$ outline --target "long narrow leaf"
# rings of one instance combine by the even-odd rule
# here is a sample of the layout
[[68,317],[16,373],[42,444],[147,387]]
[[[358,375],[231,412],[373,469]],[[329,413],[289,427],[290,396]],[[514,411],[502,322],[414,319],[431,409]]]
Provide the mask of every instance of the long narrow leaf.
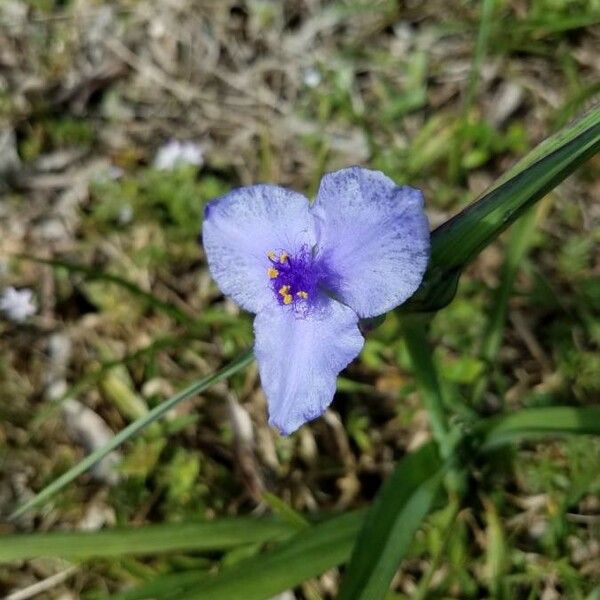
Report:
[[173,600],[264,600],[298,585],[306,580],[347,561],[350,555],[353,543],[364,516],[362,512],[348,513],[307,529],[269,551],[245,560],[223,569],[218,575],[207,578],[182,595],[172,596]]
[[146,346],[135,351],[125,355],[118,359],[108,360],[101,363],[98,367],[82,376],[80,379],[71,385],[58,397],[42,408],[34,418],[31,426],[38,427],[57,412],[66,400],[76,396],[88,387],[98,383],[108,371],[121,365],[126,365],[139,359],[163,350],[189,344],[191,340],[196,339],[192,333],[175,336],[166,336],[158,338]]
[[93,557],[121,556],[129,554],[143,555],[163,552],[187,550],[200,550],[207,551],[224,550],[244,544],[283,540],[296,532],[294,527],[281,521],[246,518],[239,518],[200,523],[188,523],[155,525],[136,528],[119,528],[94,532],[58,532],[0,536],[0,562],[46,557],[72,558],[81,560]]
[[483,338],[481,349],[481,357],[486,363],[487,367],[475,386],[472,400],[475,405],[479,403],[483,397],[487,388],[490,374],[493,370],[493,363],[500,349],[508,310],[508,304],[518,272],[531,242],[536,225],[536,211],[532,210],[524,215],[513,227],[506,249],[499,285],[495,291],[488,315],[488,322]]
[[426,311],[442,308],[453,299],[462,269],[469,262],[529,207],[551,190],[600,149],[600,107],[596,107],[577,121],[543,142],[505,174],[479,199],[433,232],[430,265],[420,289],[404,307],[405,311]]
[[508,415],[488,419],[478,425],[477,432],[483,435],[482,449],[489,449],[518,440],[536,438],[547,436],[571,434],[593,434],[600,435],[600,406],[591,406],[589,407],[549,407],[524,409]]
[[52,496],[80,475],[96,464],[120,445],[131,438],[150,424],[158,419],[182,401],[203,391],[212,385],[229,377],[247,366],[253,359],[253,352],[248,350],[228,365],[219,371],[193,383],[183,390],[158,405],[142,417],[133,422],[117,434],[105,445],[91,454],[54,481],[11,514],[9,518],[13,519],[48,500]]
[[102,596],[102,599],[109,598],[113,600],[170,600],[185,592],[189,589],[196,586],[210,575],[205,570],[194,570],[190,571],[186,571],[163,574],[141,584],[118,593],[107,596]]
[[385,597],[392,579],[413,538],[423,519],[427,515],[440,488],[445,470],[440,460],[436,446],[431,442],[399,462],[394,472],[385,484],[366,517],[361,532],[357,539],[338,600],[372,600]]
[[450,449],[450,442],[448,436],[448,425],[444,407],[443,395],[435,365],[433,361],[432,351],[427,341],[427,321],[420,315],[407,316],[403,319],[402,326],[404,337],[422,399],[427,411],[434,438],[439,444],[443,455],[447,456]]

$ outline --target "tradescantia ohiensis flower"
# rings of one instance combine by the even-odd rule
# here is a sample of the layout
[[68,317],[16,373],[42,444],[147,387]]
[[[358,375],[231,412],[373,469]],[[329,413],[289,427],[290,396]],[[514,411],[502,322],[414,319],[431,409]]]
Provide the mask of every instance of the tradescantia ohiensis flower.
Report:
[[358,327],[359,319],[381,315],[407,300],[420,285],[429,257],[429,230],[421,192],[411,187],[399,187],[383,173],[358,167],[351,167],[327,174],[322,178],[316,200],[312,204],[301,194],[273,185],[255,185],[234,190],[206,205],[202,236],[210,271],[222,291],[243,308],[254,313],[255,349],[261,380],[269,405],[269,422],[285,434],[291,433],[304,423],[320,416],[332,401],[338,373],[360,353],[364,341]]

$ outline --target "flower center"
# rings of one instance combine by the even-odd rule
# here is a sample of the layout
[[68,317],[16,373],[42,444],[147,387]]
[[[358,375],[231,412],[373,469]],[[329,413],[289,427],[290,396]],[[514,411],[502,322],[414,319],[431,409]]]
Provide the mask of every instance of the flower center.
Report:
[[278,303],[285,306],[291,305],[296,309],[305,310],[318,299],[319,291],[325,288],[331,287],[332,275],[324,262],[318,259],[308,246],[303,246],[296,254],[290,254],[286,251],[270,251],[266,253],[270,264],[267,269],[267,274]]

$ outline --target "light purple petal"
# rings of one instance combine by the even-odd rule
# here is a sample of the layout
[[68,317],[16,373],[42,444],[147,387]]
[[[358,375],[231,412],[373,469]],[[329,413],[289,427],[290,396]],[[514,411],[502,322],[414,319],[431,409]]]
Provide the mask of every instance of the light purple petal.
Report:
[[358,316],[351,309],[331,299],[323,299],[321,305],[312,309],[308,316],[300,318],[291,310],[287,310],[279,306],[260,312],[254,321],[255,339],[255,352],[258,362],[262,386],[268,399],[270,424],[275,426],[284,434],[290,434],[304,423],[320,416],[331,402],[335,392],[337,375],[360,351],[364,341],[357,327]]
[[351,167],[327,174],[322,179],[315,204],[311,209],[316,220],[318,245],[329,265],[340,277],[338,296],[362,317],[370,317],[385,313],[408,299],[420,285],[429,257],[429,226],[423,207],[423,197],[419,190],[408,187],[399,187],[383,173],[358,167]]
[[313,218],[309,213],[308,200],[300,194],[274,185],[255,185],[235,190],[206,206],[202,231],[202,239],[211,273],[222,292],[248,311],[257,312],[264,306],[276,301],[266,272],[271,264],[266,256],[269,251],[294,253],[304,245],[312,246],[315,242]]

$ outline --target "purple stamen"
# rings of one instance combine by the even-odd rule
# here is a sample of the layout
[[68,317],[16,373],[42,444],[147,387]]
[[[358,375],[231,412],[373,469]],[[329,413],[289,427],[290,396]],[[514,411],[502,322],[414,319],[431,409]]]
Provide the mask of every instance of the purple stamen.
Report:
[[324,257],[320,256],[305,244],[297,253],[291,254],[284,250],[270,251],[266,254],[270,264],[266,271],[278,303],[283,306],[292,306],[299,314],[306,314],[309,308],[316,305],[323,293],[335,289],[336,277],[328,266]]

